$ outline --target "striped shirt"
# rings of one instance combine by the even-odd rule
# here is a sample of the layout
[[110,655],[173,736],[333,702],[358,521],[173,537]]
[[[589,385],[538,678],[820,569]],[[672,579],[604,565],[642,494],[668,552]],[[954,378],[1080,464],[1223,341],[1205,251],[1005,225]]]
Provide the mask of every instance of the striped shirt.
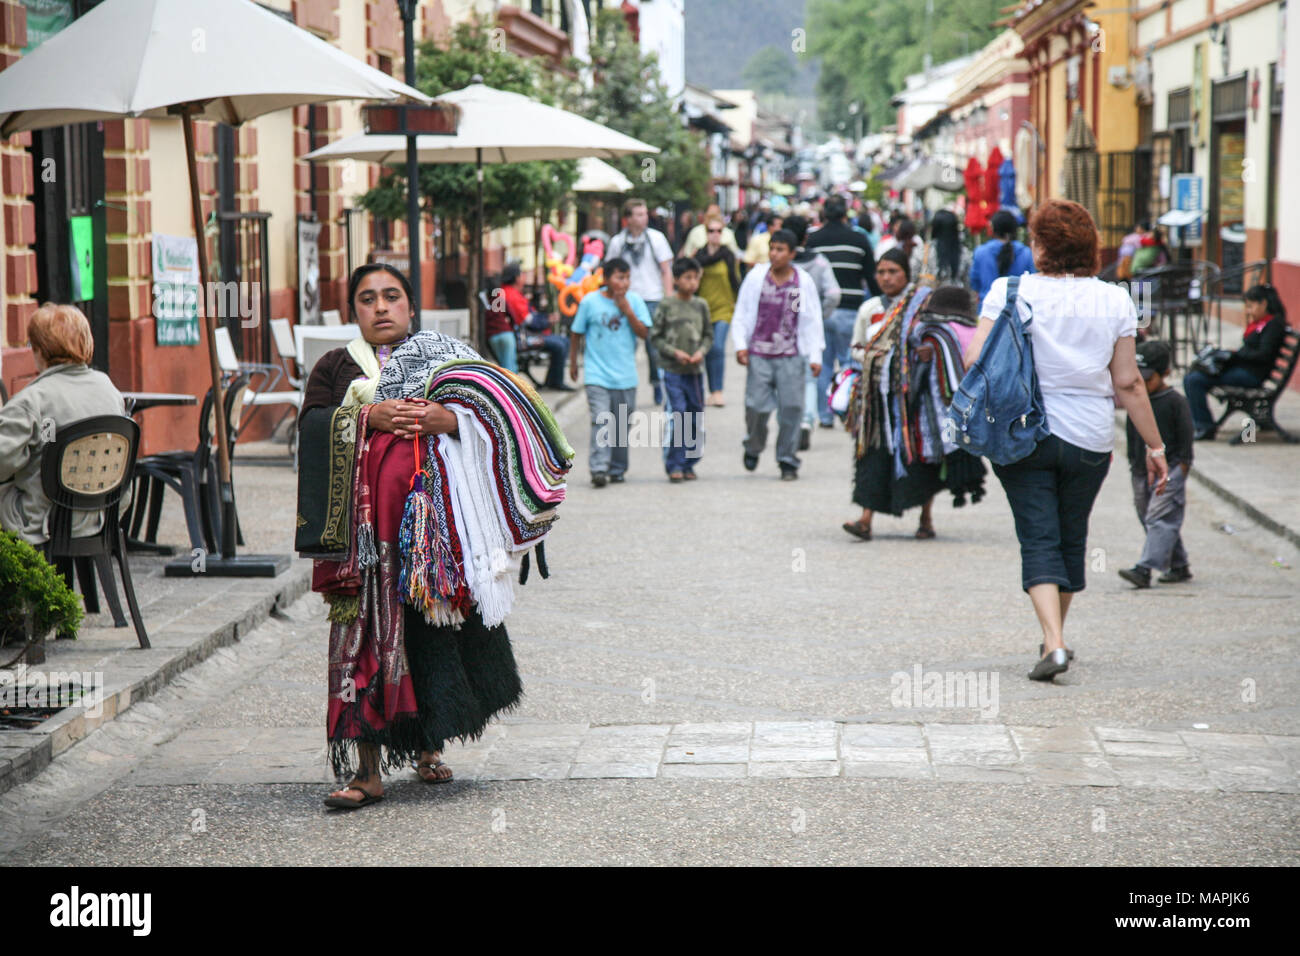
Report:
[[874,278],[875,261],[869,241],[863,234],[842,222],[829,222],[808,236],[806,247],[824,255],[832,266],[841,293],[838,308],[856,310],[865,299],[864,285],[871,295],[880,294]]

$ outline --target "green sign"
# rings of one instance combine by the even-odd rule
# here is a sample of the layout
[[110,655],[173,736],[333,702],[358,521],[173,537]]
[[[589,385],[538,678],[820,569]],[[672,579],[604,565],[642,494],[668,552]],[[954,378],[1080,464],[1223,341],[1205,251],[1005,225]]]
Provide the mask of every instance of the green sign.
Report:
[[156,322],[156,345],[163,346],[199,344],[198,302],[199,274],[197,259],[197,243],[193,237],[174,237],[155,233],[153,237],[153,312]]
[[93,251],[93,225],[91,216],[75,216],[70,219],[71,282],[71,296],[73,301],[86,301],[94,298],[95,270]]
[[23,0],[23,5],[26,9],[27,43],[22,51],[25,55],[35,49],[52,36],[70,24],[74,18],[71,0]]

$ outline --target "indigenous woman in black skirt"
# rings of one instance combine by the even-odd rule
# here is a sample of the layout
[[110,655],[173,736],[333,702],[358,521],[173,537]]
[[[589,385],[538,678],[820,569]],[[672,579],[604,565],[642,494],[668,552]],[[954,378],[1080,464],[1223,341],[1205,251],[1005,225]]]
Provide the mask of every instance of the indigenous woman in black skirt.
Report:
[[313,588],[326,594],[331,620],[328,726],[330,760],[337,776],[351,775],[350,785],[329,794],[324,803],[334,809],[355,809],[383,798],[381,770],[411,764],[426,783],[450,782],[453,772],[439,757],[446,740],[479,736],[493,715],[518,703],[522,688],[505,627],[486,628],[476,610],[458,628],[428,624],[421,613],[397,600],[397,526],[415,463],[415,442],[402,440],[457,431],[456,415],[438,403],[412,398],[375,402],[375,390],[387,359],[409,338],[449,359],[479,357],[469,346],[437,333],[410,334],[413,301],[406,277],[388,265],[367,264],[354,271],[348,289],[349,310],[362,330],[360,338],[323,356],[312,371],[306,387],[300,425],[299,551],[328,560],[317,560]]
[[853,395],[846,427],[855,437],[855,469],[852,501],[863,509],[858,520],[844,523],[844,530],[862,540],[871,540],[871,517],[879,510],[898,517],[919,504],[921,512],[916,538],[935,538],[932,516],[933,496],[946,488],[954,493],[956,505],[964,504],[966,493],[976,502],[983,496],[984,465],[978,459],[952,447],[945,449],[941,427],[943,407],[961,378],[961,338],[948,327],[953,322],[972,325],[973,307],[965,289],[944,287],[940,296],[910,283],[910,263],[901,250],[886,250],[877,264],[877,281],[882,290],[880,317],[860,314],[851,348],[864,366]]

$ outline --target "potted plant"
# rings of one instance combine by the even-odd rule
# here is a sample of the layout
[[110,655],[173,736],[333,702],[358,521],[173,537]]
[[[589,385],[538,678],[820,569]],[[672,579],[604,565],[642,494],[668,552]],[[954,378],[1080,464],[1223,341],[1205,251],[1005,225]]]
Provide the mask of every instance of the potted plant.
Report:
[[68,587],[60,573],[31,545],[12,532],[0,531],[0,595],[4,596],[0,603],[0,645],[14,641],[24,641],[26,660],[30,665],[44,661],[44,639],[51,630],[59,637],[74,638],[83,619],[83,611],[77,594]]

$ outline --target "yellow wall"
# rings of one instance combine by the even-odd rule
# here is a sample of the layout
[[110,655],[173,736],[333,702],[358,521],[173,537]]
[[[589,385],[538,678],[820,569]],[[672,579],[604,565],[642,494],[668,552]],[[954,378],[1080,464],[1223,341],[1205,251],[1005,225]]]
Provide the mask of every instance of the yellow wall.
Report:
[[[1100,153],[1134,150],[1139,144],[1139,126],[1136,93],[1131,84],[1125,90],[1112,86],[1107,78],[1112,67],[1126,69],[1132,77],[1132,66],[1129,53],[1131,21],[1127,12],[1123,10],[1100,12],[1093,10],[1092,15],[1101,26],[1103,42],[1098,67],[1100,72],[1098,128],[1094,130]],[[1093,81],[1090,74],[1087,81],[1091,85]],[[1091,103],[1091,89],[1088,98]]]

